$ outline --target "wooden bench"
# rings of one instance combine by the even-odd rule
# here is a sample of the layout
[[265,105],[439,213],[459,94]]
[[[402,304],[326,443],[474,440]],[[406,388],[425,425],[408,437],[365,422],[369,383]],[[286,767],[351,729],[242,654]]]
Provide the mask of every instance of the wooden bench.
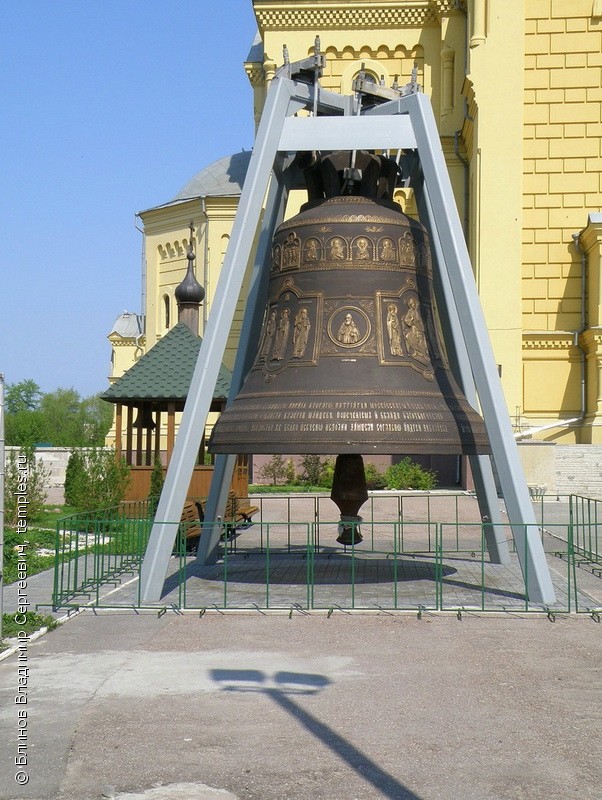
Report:
[[[249,528],[253,525],[252,516],[260,509],[256,506],[246,505],[238,506],[238,500],[234,492],[230,491],[224,512],[223,519],[224,532],[221,538],[227,541],[232,541],[239,535],[239,531]],[[202,525],[205,520],[205,505],[199,501],[186,501],[181,518],[181,524],[185,525],[185,534],[188,551],[195,550],[200,538]]]
[[202,521],[200,518],[198,511],[194,502],[187,501],[184,506],[180,522],[185,528],[185,534],[187,539],[196,537],[200,537],[201,528],[200,525]]

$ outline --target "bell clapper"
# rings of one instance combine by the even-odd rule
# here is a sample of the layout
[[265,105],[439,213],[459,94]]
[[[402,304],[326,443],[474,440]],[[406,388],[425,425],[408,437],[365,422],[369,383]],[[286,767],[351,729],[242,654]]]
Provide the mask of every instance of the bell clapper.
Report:
[[331,494],[331,498],[339,509],[341,517],[337,542],[346,546],[359,544],[363,539],[359,525],[363,518],[357,513],[368,497],[363,459],[361,455],[353,454],[342,454],[337,456],[334,473]]

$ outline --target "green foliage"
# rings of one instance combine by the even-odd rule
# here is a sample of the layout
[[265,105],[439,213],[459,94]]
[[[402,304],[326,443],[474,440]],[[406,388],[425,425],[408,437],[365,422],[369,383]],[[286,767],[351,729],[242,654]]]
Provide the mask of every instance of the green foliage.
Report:
[[[2,628],[3,638],[9,638],[17,636],[19,630],[24,630],[29,634],[43,627],[47,627],[50,631],[54,629],[58,626],[57,620],[51,616],[42,615],[28,610],[25,615],[19,615],[18,618],[23,624],[17,624],[15,621],[15,614],[3,614],[3,623]],[[25,621],[22,620],[25,616]]]
[[16,414],[22,411],[33,411],[38,409],[42,393],[39,385],[31,379],[27,379],[16,384],[9,384],[6,386],[5,399],[5,410],[6,414]]
[[54,562],[54,555],[49,554],[45,555],[38,552],[41,548],[54,551],[55,545],[55,538],[56,534],[54,530],[41,530],[31,525],[29,518],[27,528],[19,528],[15,529],[9,528],[5,530],[3,575],[6,586],[13,583],[19,578],[18,565],[20,551],[27,562],[27,575],[31,576],[52,567]]
[[[54,567],[55,555],[42,555],[36,552],[30,540],[28,547],[29,551],[27,555],[27,575],[31,576]],[[19,578],[17,567],[18,560],[16,551],[7,551],[5,548],[4,561],[4,580],[6,585],[16,582]]]
[[259,470],[259,474],[262,479],[271,481],[271,484],[275,486],[282,482],[286,479],[287,471],[287,466],[282,456],[280,455],[275,455]]
[[253,494],[296,494],[314,492],[316,493],[325,491],[325,487],[320,486],[302,485],[276,485],[278,486],[263,484],[253,484],[249,486],[249,492]]
[[329,489],[332,487],[332,479],[333,481],[335,462],[331,459],[326,458],[323,464],[321,473],[319,485]]
[[5,531],[4,552],[4,581],[6,585],[13,583],[18,579],[19,575],[17,569],[19,551],[16,550],[17,546],[26,544],[23,554],[27,562],[27,575],[31,576],[53,567],[54,561],[54,555],[44,555],[39,552],[40,549],[54,551],[56,540],[56,521],[73,510],[68,507],[45,506],[36,518],[35,523],[31,525],[31,518],[27,520],[28,524],[27,529],[16,529],[7,527]]
[[387,482],[384,475],[380,472],[378,470],[374,464],[369,462],[365,464],[365,472],[367,488],[369,490],[384,490],[387,486]]
[[123,500],[130,480],[130,469],[124,459],[116,460],[114,451],[109,449],[90,448],[77,451],[71,454],[70,461],[73,457],[72,474],[69,478],[69,485],[65,485],[65,496],[68,504],[79,510],[94,511],[116,505]]
[[107,435],[113,422],[114,406],[113,404],[101,399],[99,395],[94,395],[81,400],[81,424],[78,433],[82,446],[103,446]]
[[19,452],[9,451],[5,460],[4,504],[5,518],[5,525],[10,526],[16,526],[18,522],[20,496],[26,503],[21,502],[21,507],[25,510],[27,521],[34,520],[40,516],[47,496],[46,490],[50,473],[43,465],[41,460],[36,460],[34,452],[30,449]]
[[27,411],[29,410],[20,410],[13,414],[6,413],[5,418],[5,437],[7,445],[31,448],[37,443],[45,441],[47,428],[46,422],[42,414],[39,410]]
[[285,472],[285,480],[287,484],[294,484],[296,480],[296,472],[294,463],[292,459],[288,459],[286,463]]
[[75,499],[81,496],[82,488],[82,484],[85,479],[85,472],[82,454],[79,450],[72,450],[68,462],[66,469],[64,487],[64,492],[65,502],[71,506],[76,506]]
[[300,477],[301,481],[305,484],[317,486],[322,486],[325,488],[331,487],[332,475],[331,473],[329,483],[329,471],[327,468],[328,461],[322,461],[318,455],[309,454],[302,457],[301,464],[302,471]]
[[153,516],[156,510],[164,483],[164,473],[162,463],[159,457],[156,457],[154,462],[153,469],[151,473],[149,494],[150,510]]
[[76,390],[59,388],[55,392],[43,394],[39,387],[32,379],[20,383],[7,386],[5,409],[5,435],[7,444],[22,447],[31,447],[38,442],[48,442],[55,446],[101,446],[111,426],[113,413],[112,405],[95,396],[82,399]]
[[385,472],[385,479],[388,488],[395,489],[431,490],[435,488],[437,484],[437,478],[436,473],[425,469],[419,465],[411,461],[410,457],[405,457],[402,461],[389,467]]

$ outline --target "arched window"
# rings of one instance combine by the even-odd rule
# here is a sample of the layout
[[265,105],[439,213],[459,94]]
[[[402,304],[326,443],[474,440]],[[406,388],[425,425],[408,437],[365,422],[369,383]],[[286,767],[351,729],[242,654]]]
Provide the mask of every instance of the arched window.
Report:
[[370,58],[361,58],[348,63],[341,76],[341,92],[347,94],[353,90],[353,82],[363,70],[365,81],[370,83],[379,84],[382,78],[385,86],[390,86],[393,81],[385,64]]
[[220,264],[223,265],[224,260],[230,237],[226,234],[221,236],[221,239]]
[[171,317],[171,309],[170,298],[166,293],[163,297],[164,313],[164,326],[167,331],[170,327]]
[[[367,82],[377,84],[379,79],[373,72],[366,70],[364,72],[364,78]],[[357,79],[360,73],[360,70],[353,76],[353,80]]]

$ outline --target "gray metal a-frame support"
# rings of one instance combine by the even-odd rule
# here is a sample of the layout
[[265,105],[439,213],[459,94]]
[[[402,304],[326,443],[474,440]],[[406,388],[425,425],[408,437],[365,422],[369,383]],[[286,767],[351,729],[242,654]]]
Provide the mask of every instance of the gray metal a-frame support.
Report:
[[[442,297],[450,309],[449,323],[459,380],[470,402],[478,396],[489,437],[530,601],[547,604],[554,602],[554,592],[507,411],[456,208],[430,104],[426,95],[413,93],[354,116],[353,98],[317,89],[317,85],[293,80],[280,73],[272,80],[206,330],[141,571],[141,602],[156,602],[160,598],[198,448],[250,255],[268,185],[270,190],[252,273],[241,344],[234,373],[230,399],[237,395],[254,354],[249,352],[250,343],[256,341],[265,303],[267,276],[265,265],[270,240],[283,211],[286,192],[283,178],[274,169],[280,153],[317,150],[393,149],[416,150],[423,178],[419,201],[428,218],[421,220],[430,230],[442,280]],[[234,464],[234,456],[218,457],[205,517],[215,521],[223,511]],[[499,523],[491,465],[479,457],[472,460],[477,489],[481,488],[481,511],[489,508],[489,518]],[[220,533],[216,526],[208,526],[202,535],[198,558],[201,564],[213,560]],[[496,562],[507,562],[505,547],[495,525],[488,544]],[[323,116],[291,117],[302,108],[312,108]]]

